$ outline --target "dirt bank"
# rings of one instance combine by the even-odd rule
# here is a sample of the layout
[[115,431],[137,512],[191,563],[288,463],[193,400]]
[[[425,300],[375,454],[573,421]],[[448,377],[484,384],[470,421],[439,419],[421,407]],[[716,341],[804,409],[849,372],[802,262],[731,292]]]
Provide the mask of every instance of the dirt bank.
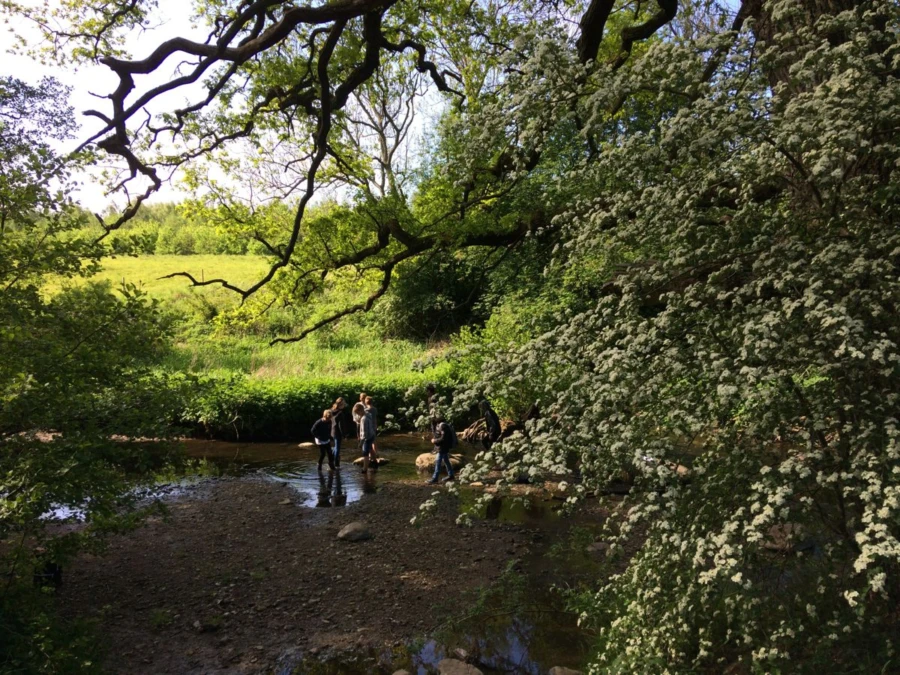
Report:
[[[98,618],[102,627],[109,671],[120,673],[271,673],[285,653],[315,654],[330,650],[384,650],[423,636],[450,614],[463,609],[453,604],[462,592],[484,586],[499,576],[510,558],[524,555],[543,538],[523,526],[487,521],[465,529],[454,524],[456,514],[451,503],[440,506],[436,516],[417,528],[409,522],[431,489],[402,481],[379,484],[376,492],[344,508],[308,508],[297,506],[297,495],[291,489],[269,481],[243,478],[212,481],[199,497],[184,498],[171,504],[169,521],[153,520],[136,532],[115,538],[103,557],[82,556],[68,570],[58,599],[65,615]],[[337,532],[351,521],[363,521],[371,529],[372,539],[353,543],[337,540]]]

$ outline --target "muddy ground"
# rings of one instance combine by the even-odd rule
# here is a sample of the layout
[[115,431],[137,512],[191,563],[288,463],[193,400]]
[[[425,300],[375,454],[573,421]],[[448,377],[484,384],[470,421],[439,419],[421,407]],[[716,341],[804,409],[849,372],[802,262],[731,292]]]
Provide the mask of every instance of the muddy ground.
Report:
[[[540,555],[548,543],[543,534],[530,526],[480,520],[471,528],[457,527],[454,500],[445,500],[434,517],[417,527],[409,523],[433,488],[405,481],[379,483],[377,492],[343,508],[309,508],[296,505],[298,494],[276,482],[243,478],[211,480],[194,495],[169,503],[169,519],[155,518],[135,532],[114,538],[103,556],[81,556],[68,570],[58,599],[65,615],[98,619],[105,644],[107,669],[120,674],[290,672],[284,664],[300,658],[345,651],[383,652],[422,638],[449,616],[466,608],[458,605],[467,592],[488,585],[500,575],[511,558]],[[353,521],[363,521],[374,535],[368,541],[352,542],[337,540],[339,529]]]

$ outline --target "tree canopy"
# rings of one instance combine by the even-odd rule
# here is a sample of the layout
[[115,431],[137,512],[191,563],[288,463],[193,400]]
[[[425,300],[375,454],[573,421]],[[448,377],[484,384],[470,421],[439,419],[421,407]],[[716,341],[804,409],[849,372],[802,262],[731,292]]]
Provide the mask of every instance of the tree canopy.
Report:
[[[584,132],[585,122],[597,113],[579,105],[581,95],[621,69],[631,53],[675,24],[675,3],[649,7],[608,2],[444,3],[366,2],[359,0],[301,7],[279,2],[198,5],[197,13],[211,28],[204,42],[177,37],[157,45],[146,58],[134,59],[121,52],[123,34],[146,20],[153,10],[142,3],[110,3],[96,9],[64,4],[51,18],[40,10],[19,8],[42,26],[55,59],[100,61],[116,75],[120,84],[109,96],[109,108],[85,113],[102,120],[103,128],[86,141],[122,160],[122,171],[111,187],[128,195],[125,212],[103,221],[109,231],[119,228],[178,169],[185,170],[202,203],[258,241],[273,258],[270,271],[250,287],[236,287],[224,278],[198,282],[225,286],[247,300],[270,285],[275,294],[309,297],[321,290],[331,272],[353,267],[367,298],[301,330],[291,340],[351,312],[370,309],[385,293],[399,265],[437,250],[517,246],[528,234],[550,228],[570,194],[557,181],[579,156],[596,152],[597,140]],[[323,231],[308,217],[312,198],[331,189],[351,205],[353,214]],[[529,76],[523,68],[559,69],[581,66],[577,80],[552,84]],[[275,199],[292,203],[295,213],[272,220],[269,205]],[[178,61],[177,76],[154,86],[152,75]],[[191,101],[176,109],[167,104],[182,90]],[[625,103],[619,101],[602,114],[612,120]],[[423,126],[437,121],[436,133],[423,133]],[[709,53],[708,68],[714,70],[717,53]],[[423,107],[431,109],[432,121],[422,118]],[[544,92],[526,93],[539,81]],[[508,111],[519,109],[506,123]]]
[[[6,76],[0,78],[0,355],[0,576],[0,669],[41,668],[44,672],[82,669],[81,656],[68,642],[70,635],[54,626],[38,591],[32,588],[33,571],[52,560],[58,565],[81,546],[98,543],[101,534],[132,522],[137,496],[131,489],[136,481],[147,480],[163,453],[121,445],[113,436],[164,438],[169,432],[174,388],[148,370],[154,356],[164,348],[165,329],[156,307],[131,285],[116,294],[103,284],[73,285],[48,298],[43,285],[50,274],[67,281],[91,277],[102,251],[91,238],[68,237],[84,225],[84,214],[71,203],[71,174],[85,158],[62,158],[51,143],[73,134],[73,120],[66,89],[50,78],[33,85]],[[60,504],[85,514],[91,525],[74,532],[53,532]]]

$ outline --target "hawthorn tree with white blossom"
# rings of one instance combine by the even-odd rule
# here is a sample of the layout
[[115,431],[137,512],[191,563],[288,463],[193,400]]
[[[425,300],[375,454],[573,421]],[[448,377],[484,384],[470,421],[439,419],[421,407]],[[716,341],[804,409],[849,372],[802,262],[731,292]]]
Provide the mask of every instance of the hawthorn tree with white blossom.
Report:
[[[602,151],[579,162],[561,181],[579,182],[584,194],[557,218],[565,234],[548,273],[589,265],[606,281],[598,299],[583,311],[559,311],[554,328],[514,350],[484,360],[484,377],[456,402],[468,407],[480,393],[508,401],[527,385],[543,415],[490,452],[468,474],[473,480],[499,463],[510,481],[526,472],[535,479],[569,474],[574,453],[581,480],[565,487],[574,502],[626,472],[636,478],[631,494],[609,526],[614,548],[640,533],[644,543],[622,572],[609,578],[597,592],[577,598],[583,622],[599,629],[600,646],[593,672],[717,672],[738,662],[753,672],[811,672],[820,666],[845,672],[882,672],[896,666],[897,604],[900,599],[900,321],[900,231],[898,227],[900,107],[898,9],[896,3],[862,3],[811,15],[809,4],[788,0],[767,4],[767,13],[724,43],[721,35],[657,42],[631,67],[583,89],[579,106],[592,113],[583,133],[602,139]],[[574,60],[558,62],[563,45],[550,42],[508,82],[510,106],[495,113],[533,120],[546,97],[564,94],[584,77]],[[609,112],[635,92],[655,92],[661,115],[639,132]],[[534,74],[552,70],[553,89],[533,87]],[[710,75],[709,54],[722,61]]]

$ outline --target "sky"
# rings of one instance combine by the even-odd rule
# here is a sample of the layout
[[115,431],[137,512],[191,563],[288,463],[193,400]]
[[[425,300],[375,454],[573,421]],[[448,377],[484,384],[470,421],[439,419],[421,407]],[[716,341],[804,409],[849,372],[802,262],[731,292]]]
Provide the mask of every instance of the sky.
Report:
[[[97,118],[84,116],[80,113],[87,109],[96,109],[102,112],[109,112],[109,102],[94,95],[106,95],[116,87],[117,79],[109,69],[100,65],[84,65],[75,70],[53,65],[45,65],[25,55],[10,53],[17,35],[23,36],[33,45],[39,44],[39,35],[27,21],[17,17],[9,17],[8,30],[0,30],[0,74],[15,77],[33,85],[45,76],[52,76],[71,87],[70,103],[74,108],[81,127],[78,137],[60,149],[71,149],[103,126]],[[175,36],[197,38],[201,31],[191,25],[191,3],[184,0],[159,0],[158,25],[130,33],[126,39],[126,49],[134,58],[144,58],[158,43]],[[95,211],[102,211],[111,201],[95,178],[99,171],[79,177],[80,186],[74,195],[84,206]],[[151,202],[178,201],[186,196],[174,186],[166,185],[152,198]],[[162,68],[160,73],[144,78],[148,86],[172,75],[173,69]],[[168,102],[182,103],[185,94],[178,94],[176,99],[167,99]],[[143,82],[138,79],[138,85],[142,88]]]
[[[43,64],[25,55],[10,52],[18,36],[23,36],[33,48],[40,45],[40,34],[28,21],[19,17],[9,17],[7,32],[0,27],[0,75],[11,75],[32,84],[47,76],[52,76],[71,87],[70,101],[80,125],[78,137],[59,149],[64,151],[74,148],[102,128],[102,122],[95,117],[83,116],[83,110],[95,109],[106,114],[110,112],[109,102],[102,98],[115,89],[118,79],[110,69],[101,65],[80,65],[77,70]],[[153,12],[155,24],[133,32],[126,36],[125,49],[132,58],[145,58],[162,42],[175,36],[204,41],[207,32],[193,24],[191,18],[192,4],[190,0],[158,0],[158,9]],[[98,177],[105,166],[99,165],[78,178],[79,186],[74,195],[81,204],[95,212],[102,212],[113,202],[120,211],[125,205],[123,195],[116,195],[114,200],[106,194]],[[409,139],[410,147],[415,147],[428,130],[436,125],[444,104],[436,91],[430,91],[419,101],[413,129]],[[183,106],[188,95],[193,102],[201,99],[206,92],[202,85],[196,84],[162,96],[149,105],[150,112],[157,113]],[[153,73],[135,77],[136,91],[130,94],[129,100],[136,98],[138,94],[171,78],[180,59],[176,54]],[[178,188],[177,176],[173,183],[167,183],[149,199],[148,203],[180,201],[189,196]],[[344,194],[336,187],[337,192],[322,189],[315,197],[315,201]],[[233,189],[239,194],[253,189],[245,185],[233,184]],[[43,0],[21,0],[25,2],[39,2]]]

